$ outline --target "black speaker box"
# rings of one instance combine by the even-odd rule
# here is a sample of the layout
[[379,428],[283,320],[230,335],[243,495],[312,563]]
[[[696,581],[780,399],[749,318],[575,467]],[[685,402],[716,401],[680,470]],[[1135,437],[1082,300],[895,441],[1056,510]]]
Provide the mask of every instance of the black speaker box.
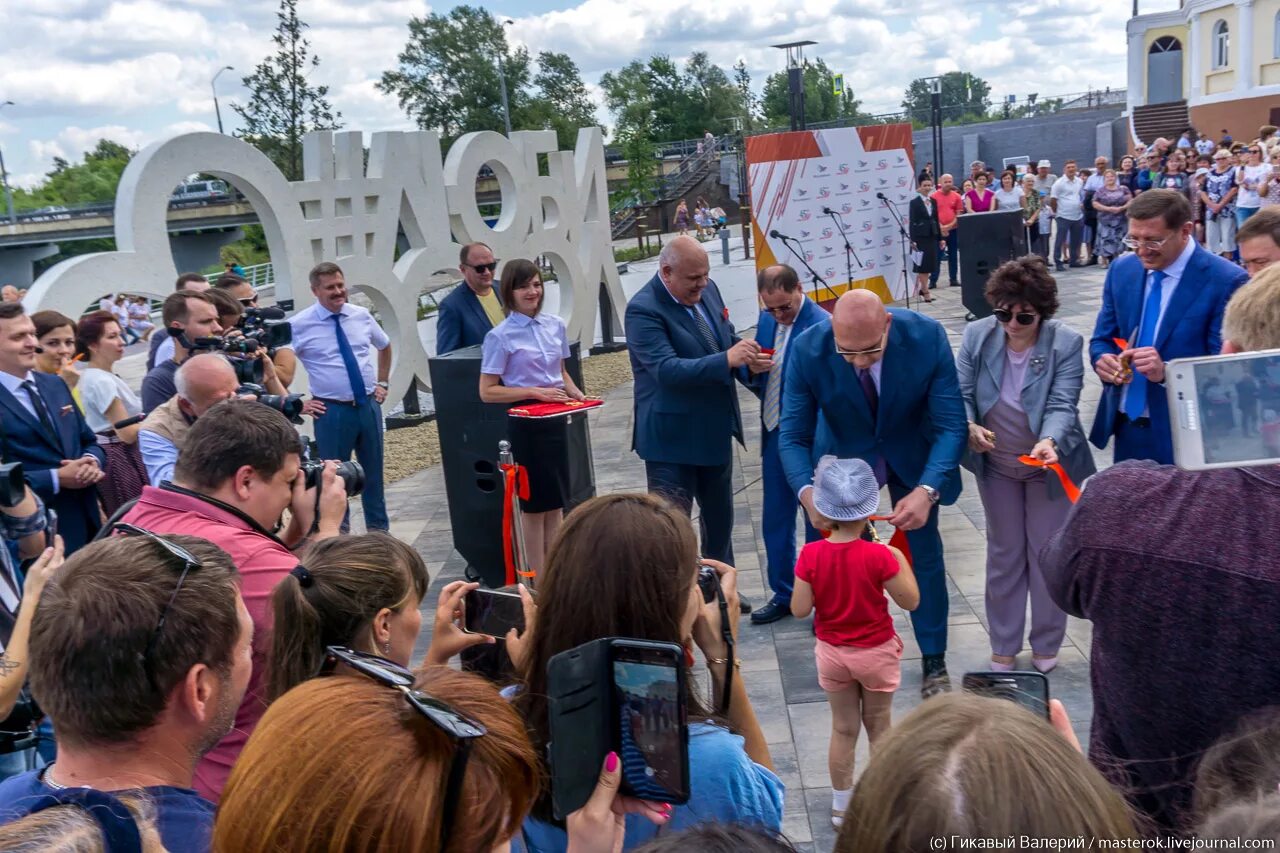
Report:
[[[507,404],[484,404],[479,397],[481,347],[473,346],[428,359],[439,435],[454,548],[466,559],[470,574],[495,589],[505,582],[502,533],[503,483],[498,464],[499,442],[507,439]],[[570,500],[565,512],[595,495],[595,479],[586,412],[567,416],[570,465]],[[579,344],[574,343],[565,365],[571,377],[582,388]]]
[[963,306],[978,319],[991,315],[991,307],[985,299],[985,287],[990,274],[1004,262],[1027,254],[1026,236],[1021,210],[1007,210],[958,216],[959,254]]

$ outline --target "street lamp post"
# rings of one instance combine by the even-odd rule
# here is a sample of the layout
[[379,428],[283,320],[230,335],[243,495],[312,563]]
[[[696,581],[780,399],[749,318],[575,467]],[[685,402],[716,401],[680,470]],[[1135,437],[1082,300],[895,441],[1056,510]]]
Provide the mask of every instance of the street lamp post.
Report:
[[[512,131],[509,110],[509,106],[507,85],[505,75],[504,57],[505,53],[505,38],[503,50],[498,54],[498,67],[500,79],[500,91],[505,130],[509,137]],[[513,19],[506,19],[501,23],[504,28],[514,24]]]
[[217,119],[218,131],[222,135],[224,132],[216,88],[216,81],[221,74],[226,71],[234,71],[233,67],[228,65],[220,69],[214,76],[211,81],[211,86]]
[[786,51],[788,82],[788,104],[792,131],[805,130],[805,98],[803,74],[804,68],[803,47],[815,45],[816,41],[802,40],[793,42],[774,45],[772,47]]
[[[2,150],[0,150],[0,177],[3,181],[3,186],[7,208],[7,218],[11,225],[16,223],[16,219],[13,198],[7,172],[4,163]],[[14,102],[6,100],[0,104],[0,109],[6,106],[13,106]]]

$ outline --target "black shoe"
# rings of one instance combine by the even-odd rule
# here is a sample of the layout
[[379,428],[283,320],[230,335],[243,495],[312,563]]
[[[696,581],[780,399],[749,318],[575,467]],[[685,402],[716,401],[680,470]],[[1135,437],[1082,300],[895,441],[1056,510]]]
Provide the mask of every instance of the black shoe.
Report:
[[757,625],[770,624],[790,615],[790,602],[782,602],[775,596],[763,606],[752,613],[750,619],[752,623]]
[[1089,266],[1095,266],[1099,264],[1099,256],[1091,256],[1091,257],[1087,264]]
[[1055,271],[1064,271],[1066,268],[1066,266],[1060,262],[1055,262],[1054,267],[1055,265]]
[[946,666],[945,655],[929,655],[922,658],[923,676],[921,691],[922,699],[927,699],[946,692],[950,692],[952,688]]
[[1071,268],[1081,268],[1087,265],[1077,262],[1072,262],[1067,265]]
[[753,607],[749,600],[744,596],[740,595],[739,597],[740,601],[740,613],[747,614],[752,612]]
[[949,282],[949,287],[957,287],[961,286],[959,282],[953,279]]

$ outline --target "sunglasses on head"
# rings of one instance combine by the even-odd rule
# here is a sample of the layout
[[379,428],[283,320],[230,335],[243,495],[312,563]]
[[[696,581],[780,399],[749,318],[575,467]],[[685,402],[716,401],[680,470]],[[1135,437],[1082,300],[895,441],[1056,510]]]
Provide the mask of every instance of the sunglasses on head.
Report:
[[1015,318],[1019,325],[1028,326],[1033,324],[1036,320],[1038,315],[1032,312],[1018,312],[1016,314],[1005,308],[994,308],[993,313],[999,322],[1004,323],[1008,323]]
[[127,535],[144,537],[161,546],[169,555],[183,563],[183,567],[173,591],[161,612],[156,626],[149,639],[142,657],[143,666],[149,681],[159,690],[151,665],[151,659],[163,630],[167,617],[189,573],[203,568],[202,562],[184,548],[148,530],[126,523],[117,523],[113,530]]
[[446,850],[456,817],[472,740],[487,734],[487,729],[481,724],[465,716],[445,703],[419,690],[413,689],[414,675],[410,670],[395,662],[382,657],[339,646],[326,647],[327,659],[321,670],[322,675],[331,675],[338,661],[380,684],[400,692],[415,711],[434,725],[455,743],[455,751],[448,773],[442,812],[440,850]]
[[495,261],[490,263],[476,265],[468,264],[463,265],[472,269],[479,274],[487,272],[491,273],[495,271],[499,262]]

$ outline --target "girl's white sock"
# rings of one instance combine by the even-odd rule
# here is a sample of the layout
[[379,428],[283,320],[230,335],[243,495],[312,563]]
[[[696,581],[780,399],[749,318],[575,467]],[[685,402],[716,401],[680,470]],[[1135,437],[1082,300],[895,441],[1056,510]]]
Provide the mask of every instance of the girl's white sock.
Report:
[[832,794],[833,811],[843,813],[847,808],[852,795],[852,789],[844,790],[833,789]]

